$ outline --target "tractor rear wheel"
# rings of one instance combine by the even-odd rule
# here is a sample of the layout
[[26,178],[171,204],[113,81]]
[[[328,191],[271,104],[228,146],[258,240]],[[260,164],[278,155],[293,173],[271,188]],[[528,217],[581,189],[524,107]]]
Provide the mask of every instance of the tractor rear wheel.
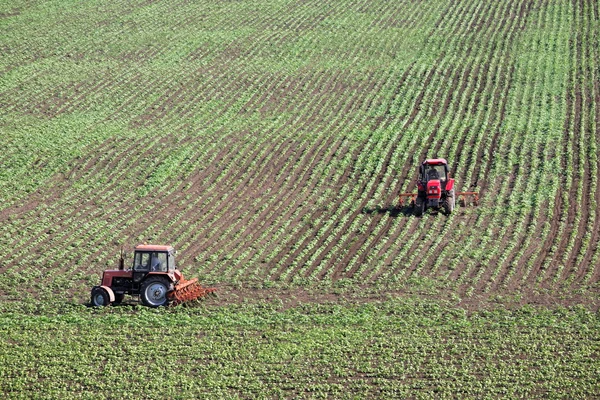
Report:
[[414,212],[415,216],[422,216],[423,212],[424,214],[425,207],[425,203],[423,198],[419,197],[418,196],[415,200]]
[[450,215],[453,210],[454,210],[455,204],[455,194],[453,190],[451,190],[447,195],[444,201],[443,206],[444,211],[446,215]]
[[95,307],[99,307],[106,306],[110,305],[110,298],[109,294],[104,288],[100,287],[94,287],[91,292],[91,304]]
[[168,305],[167,293],[171,290],[170,285],[167,280],[161,277],[149,277],[140,285],[140,296],[143,304],[150,307],[156,307]]

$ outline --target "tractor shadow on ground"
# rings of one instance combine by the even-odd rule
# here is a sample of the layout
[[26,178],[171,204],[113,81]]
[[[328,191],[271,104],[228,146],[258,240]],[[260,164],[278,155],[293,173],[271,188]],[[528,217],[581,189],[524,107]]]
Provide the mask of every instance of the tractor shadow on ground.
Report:
[[361,213],[371,215],[378,214],[380,215],[387,214],[391,217],[397,217],[402,216],[406,217],[414,215],[412,206],[406,206],[400,207],[393,205],[389,205],[384,207],[376,206],[373,208],[364,207]]

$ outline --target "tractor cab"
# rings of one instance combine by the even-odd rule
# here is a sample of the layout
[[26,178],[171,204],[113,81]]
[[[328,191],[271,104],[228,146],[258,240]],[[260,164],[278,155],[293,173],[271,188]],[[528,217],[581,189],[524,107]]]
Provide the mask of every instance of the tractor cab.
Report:
[[423,162],[420,167],[419,172],[419,180],[422,182],[428,182],[432,180],[438,180],[442,182],[446,182],[449,176],[449,168],[447,163],[445,159],[430,159]]
[[170,246],[144,245],[138,245],[135,249],[132,271],[133,271],[133,281],[136,283],[140,282],[150,273],[169,273],[173,274],[176,268],[175,264],[174,249]]

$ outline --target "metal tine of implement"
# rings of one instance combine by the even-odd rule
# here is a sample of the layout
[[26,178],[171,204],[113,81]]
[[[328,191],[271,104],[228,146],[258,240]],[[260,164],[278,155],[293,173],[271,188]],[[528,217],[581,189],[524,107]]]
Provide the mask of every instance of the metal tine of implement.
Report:
[[205,296],[210,293],[213,293],[217,290],[214,288],[204,288],[197,282],[197,278],[192,279],[183,283],[183,287],[176,287],[172,293],[172,297],[174,298],[172,305],[177,305],[187,301],[192,301],[200,298]]
[[479,206],[479,197],[478,192],[459,192],[455,195],[459,196],[465,206],[467,205],[467,198],[471,196],[473,197],[473,202],[475,206]]
[[413,193],[400,193],[399,195],[398,193],[399,204],[400,206],[404,206],[404,202],[406,197],[410,198],[411,203],[414,203],[415,199],[417,196],[417,194]]
[[[479,206],[479,197],[478,192],[457,192],[456,194],[466,207],[467,203],[467,197],[473,196],[473,202],[475,206]],[[399,193],[398,196],[399,206],[403,207],[405,204],[405,198],[410,198],[411,203],[409,204],[414,204],[417,193]]]

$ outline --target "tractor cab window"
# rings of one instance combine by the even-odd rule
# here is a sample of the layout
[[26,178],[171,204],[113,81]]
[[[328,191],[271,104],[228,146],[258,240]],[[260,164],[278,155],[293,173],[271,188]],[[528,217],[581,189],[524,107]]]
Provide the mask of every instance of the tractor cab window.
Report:
[[167,272],[167,253],[161,252],[136,252],[134,260],[134,271],[144,271],[163,272]]
[[436,180],[440,180],[445,181],[446,179],[446,173],[445,166],[443,165],[426,165],[425,168],[425,180],[428,181],[436,179]]
[[173,270],[176,269],[175,262],[175,257],[173,253],[169,253],[168,256],[168,266],[169,270]]
[[150,253],[144,252],[136,252],[135,255],[134,260],[134,264],[133,269],[137,271],[140,271],[149,270],[149,267]]

